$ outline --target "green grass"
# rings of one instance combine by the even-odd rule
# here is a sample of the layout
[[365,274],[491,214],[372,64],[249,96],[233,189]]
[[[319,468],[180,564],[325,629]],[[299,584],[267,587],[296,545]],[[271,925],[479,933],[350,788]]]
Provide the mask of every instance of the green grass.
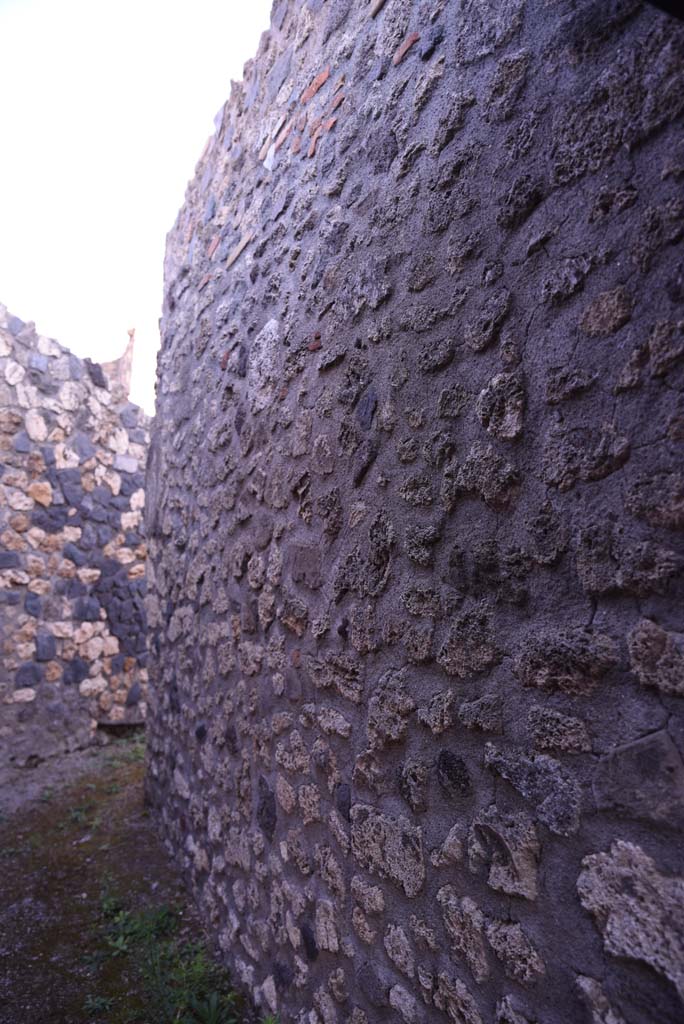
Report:
[[[107,1013],[107,1022],[127,1024],[140,1021],[146,1024],[241,1024],[241,998],[232,990],[226,970],[214,961],[203,944],[185,940],[182,935],[182,919],[176,908],[165,905],[135,909],[127,908],[125,901],[107,882],[101,897],[100,950],[90,960],[90,966],[101,964],[108,959],[126,959],[139,977],[143,1011],[130,1018],[126,1007],[115,1007],[115,1001],[94,993],[89,995],[84,1008],[96,1019]],[[263,1024],[276,1024],[272,1017]]]
[[88,1013],[93,1015],[97,1018],[103,1014],[109,1012],[112,1008],[115,1001],[111,998],[95,995],[88,995],[84,1004],[84,1008]]
[[0,850],[0,858],[11,859],[18,857],[28,851],[27,847],[5,847]]
[[117,742],[113,751],[115,761],[119,763],[128,764],[144,761],[146,746],[144,732]]
[[57,828],[63,832],[70,830],[74,826],[84,826],[93,831],[97,829],[101,823],[101,817],[98,811],[98,802],[94,799],[87,799],[69,810],[67,817],[57,824]]
[[83,824],[88,822],[89,817],[96,808],[96,803],[93,801],[89,801],[72,809],[69,812],[69,822],[73,824]]
[[[233,989],[226,969],[216,963],[174,874],[169,871],[165,855],[152,846],[138,862],[140,835],[152,841],[143,808],[141,786],[145,753],[144,736],[137,734],[110,743],[94,772],[62,792],[47,787],[19,831],[3,833],[0,843],[0,881],[9,876],[10,893],[16,885],[12,871],[23,880],[30,861],[30,884],[43,890],[45,878],[56,878],[60,899],[70,897],[63,916],[58,906],[60,936],[71,970],[64,971],[70,980],[57,984],[57,997],[64,1002],[64,1020],[86,1021],[90,1024],[243,1024],[254,1019],[248,1004]],[[31,936],[32,957],[51,956],[54,945],[53,929],[46,927]],[[45,994],[54,990],[56,976],[50,975],[44,987],[38,979],[31,995],[34,1007],[43,1007]],[[42,1019],[42,1013],[35,1012],[20,1019]],[[261,1024],[278,1024],[271,1015]]]

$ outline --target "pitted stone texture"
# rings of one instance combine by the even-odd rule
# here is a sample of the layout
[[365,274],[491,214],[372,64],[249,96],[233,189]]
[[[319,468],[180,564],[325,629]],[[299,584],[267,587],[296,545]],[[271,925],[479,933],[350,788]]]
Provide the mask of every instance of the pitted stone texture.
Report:
[[477,1007],[474,997],[463,982],[442,972],[438,975],[436,989],[434,995],[434,1005],[445,1013],[448,1019],[455,1024],[483,1024],[483,1019]]
[[583,859],[583,870],[578,879],[577,888],[583,907],[592,914],[603,939],[605,949],[612,956],[642,961],[670,980],[681,997],[684,993],[684,879],[660,873],[655,863],[638,845],[617,840],[608,852],[593,854]]
[[591,692],[608,670],[616,664],[617,656],[616,646],[610,637],[581,629],[555,631],[546,630],[525,640],[518,658],[516,670],[523,685],[547,691],[560,691],[575,697]]
[[[608,1006],[635,1024],[655,1005],[677,1021],[672,983],[643,964],[607,958],[572,885],[582,856],[617,839],[641,841],[656,863],[673,870],[680,856],[681,658],[684,550],[681,453],[684,381],[682,175],[684,28],[649,3],[584,0],[363,0],[279,0],[260,47],[220,114],[167,242],[156,417],[144,509],[150,553],[150,660],[154,679],[148,795],[231,966],[283,1023],[578,1024],[596,1011],[575,983],[579,972],[601,984]],[[24,413],[36,407],[26,378],[21,419],[8,433],[25,445]],[[58,458],[66,474],[90,456],[67,445]],[[14,509],[30,522],[13,544],[30,543],[36,509]],[[65,557],[70,581],[83,568]]]
[[354,805],[351,810],[352,832],[352,854],[359,864],[382,878],[387,877],[400,886],[408,897],[415,897],[423,887],[425,876],[422,835],[421,829],[413,827],[405,817],[395,818],[378,813],[373,807],[365,805]]
[[545,965],[539,954],[519,924],[502,922],[493,922],[487,926],[487,938],[492,948],[503,964],[506,974],[511,978],[524,984],[532,983],[545,974]]
[[568,753],[574,753],[587,752],[591,750],[591,744],[585,723],[579,719],[562,714],[549,708],[537,706],[530,709],[528,718],[537,748],[544,750],[558,751]]
[[483,865],[488,869],[487,882],[492,889],[531,900],[536,898],[538,889],[537,876],[540,846],[532,819],[523,813],[504,815],[493,805],[475,818],[468,837],[468,859],[471,870],[476,871]]
[[380,750],[389,743],[400,741],[405,734],[408,727],[408,718],[415,709],[415,704],[409,693],[407,686],[407,677],[405,672],[397,673],[390,670],[375,685],[369,704],[368,724],[367,728],[370,750]]
[[445,886],[437,892],[437,900],[441,907],[446,930],[450,938],[453,952],[468,965],[476,982],[481,983],[489,976],[489,965],[485,948],[484,937],[486,920],[480,908],[468,897],[459,899],[456,890],[451,886]]
[[655,688],[667,695],[684,696],[684,635],[667,632],[652,621],[645,619],[639,622],[629,635],[629,650],[631,667],[642,685]]
[[574,776],[557,761],[545,755],[536,754],[529,757],[523,754],[502,752],[491,744],[487,744],[485,751],[485,764],[493,771],[508,781],[522,796],[533,804],[536,818],[553,832],[560,835],[571,835],[579,829],[581,805],[581,790]]

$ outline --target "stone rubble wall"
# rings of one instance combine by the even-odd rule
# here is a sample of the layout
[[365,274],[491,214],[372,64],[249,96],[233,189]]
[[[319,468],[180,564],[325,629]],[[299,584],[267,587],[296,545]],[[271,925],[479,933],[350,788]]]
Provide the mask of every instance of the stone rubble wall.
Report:
[[47,757],[94,742],[98,724],[135,724],[145,720],[147,679],[144,608],[146,547],[143,530],[144,475],[149,435],[149,419],[116,388],[111,389],[99,365],[79,358],[0,306],[0,769],[29,766]]
[[636,0],[326,0],[274,4],[271,27],[219,117],[168,241],[157,411],[147,477],[151,659],[149,796],[237,978],[284,1024],[438,1024],[675,1024],[684,1014],[684,716],[683,536],[684,346],[684,25]]

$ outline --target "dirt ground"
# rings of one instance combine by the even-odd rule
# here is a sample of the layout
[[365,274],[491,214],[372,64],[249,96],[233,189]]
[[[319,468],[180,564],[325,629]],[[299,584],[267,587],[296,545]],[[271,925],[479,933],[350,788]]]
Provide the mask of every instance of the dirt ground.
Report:
[[211,960],[201,927],[143,803],[144,748],[142,738],[134,737],[38,767],[13,780],[4,780],[0,798],[0,1024],[84,1024],[101,1020],[111,1024],[193,1024],[207,1020],[219,1024],[238,1024],[252,1018],[230,990],[225,973]]
[[56,792],[71,783],[75,783],[82,779],[84,775],[95,772],[108,763],[117,747],[115,743],[75,751],[67,755],[46,760],[31,768],[8,768],[0,769],[0,824],[8,817],[26,805],[34,803],[45,796],[46,791]]

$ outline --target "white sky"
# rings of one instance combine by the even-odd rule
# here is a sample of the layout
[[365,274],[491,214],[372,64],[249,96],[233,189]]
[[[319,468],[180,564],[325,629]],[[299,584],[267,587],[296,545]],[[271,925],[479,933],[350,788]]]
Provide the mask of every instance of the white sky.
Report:
[[136,350],[131,398],[152,412],[164,245],[218,111],[228,97],[231,79],[241,79],[243,64],[256,53],[260,33],[269,26],[270,0],[0,0],[0,303],[79,355],[102,362],[119,356],[127,344],[127,328],[136,326]]

